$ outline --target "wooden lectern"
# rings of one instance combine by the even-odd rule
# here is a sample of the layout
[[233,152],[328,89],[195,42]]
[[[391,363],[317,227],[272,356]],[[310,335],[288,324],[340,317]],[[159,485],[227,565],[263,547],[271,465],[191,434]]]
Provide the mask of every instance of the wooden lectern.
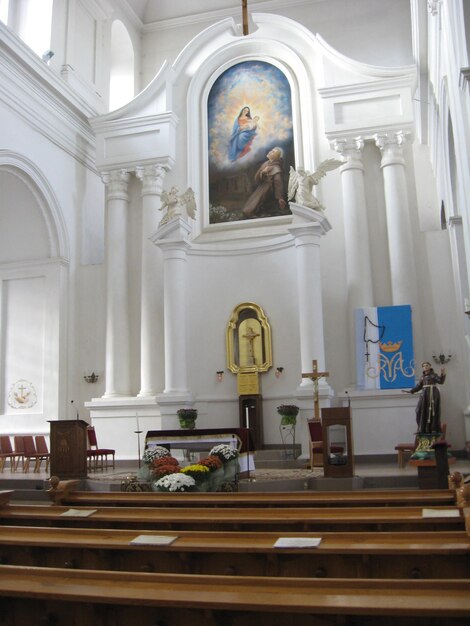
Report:
[[87,478],[87,421],[79,420],[58,420],[50,421],[50,468],[51,476],[57,476],[61,479],[70,478]]
[[[350,407],[334,407],[322,409],[323,458],[324,468],[324,476],[336,478],[350,477],[354,477],[354,457],[352,441],[352,437],[351,414]],[[331,427],[340,427],[345,431],[344,452],[341,454],[330,455],[331,440],[330,431]]]

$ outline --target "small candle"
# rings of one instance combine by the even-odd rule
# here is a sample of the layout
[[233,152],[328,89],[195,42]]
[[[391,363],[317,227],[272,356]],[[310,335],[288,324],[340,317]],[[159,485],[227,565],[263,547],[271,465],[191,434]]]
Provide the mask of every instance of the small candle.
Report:
[[139,431],[140,430],[139,425],[139,418],[137,413],[136,415],[137,431]]
[[250,408],[246,407],[246,428],[250,429],[249,420],[249,409]]

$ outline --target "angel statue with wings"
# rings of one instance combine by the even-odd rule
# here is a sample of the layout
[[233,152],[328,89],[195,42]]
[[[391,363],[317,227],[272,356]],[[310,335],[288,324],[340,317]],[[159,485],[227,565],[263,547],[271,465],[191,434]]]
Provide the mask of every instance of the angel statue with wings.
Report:
[[177,188],[173,186],[169,191],[162,191],[160,195],[161,201],[160,211],[164,211],[166,208],[166,212],[159,224],[163,225],[178,217],[183,217],[183,207],[185,208],[187,217],[195,220],[196,214],[196,205],[194,191],[189,187],[184,193],[180,194]]
[[324,208],[316,197],[312,193],[313,186],[318,184],[321,179],[330,171],[336,169],[344,163],[340,160],[332,158],[323,161],[314,173],[307,171],[302,167],[298,167],[296,171],[291,165],[290,170],[288,188],[288,201],[294,200],[297,204],[320,211]]

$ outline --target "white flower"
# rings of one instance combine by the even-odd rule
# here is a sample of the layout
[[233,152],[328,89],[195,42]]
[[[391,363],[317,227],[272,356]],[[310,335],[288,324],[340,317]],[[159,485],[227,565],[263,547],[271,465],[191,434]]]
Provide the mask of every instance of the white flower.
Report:
[[196,483],[192,477],[182,473],[174,473],[163,477],[158,480],[155,484],[157,488],[162,488],[163,490],[167,490],[171,492],[180,491],[184,491],[193,489]]
[[226,462],[234,459],[238,457],[238,450],[234,448],[227,444],[218,444],[212,448],[209,454],[219,457],[223,462]]
[[158,458],[162,458],[166,456],[170,456],[170,452],[165,448],[161,446],[151,447],[146,449],[143,454],[142,461],[147,465],[151,465],[154,459]]

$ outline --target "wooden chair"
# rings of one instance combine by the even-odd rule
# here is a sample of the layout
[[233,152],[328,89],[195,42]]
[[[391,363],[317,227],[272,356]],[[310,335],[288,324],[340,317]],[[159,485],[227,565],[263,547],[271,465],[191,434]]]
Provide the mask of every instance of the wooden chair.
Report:
[[10,436],[4,435],[0,437],[0,471],[3,472],[6,460],[9,459],[10,461],[10,471],[15,472],[19,461],[22,456],[23,455],[15,451],[14,451],[11,443]]
[[[395,449],[397,452],[398,468],[405,468],[406,459],[405,455],[411,455],[415,451],[418,441],[418,436],[416,436],[414,442],[400,443],[395,446]],[[446,435],[446,423],[441,423],[441,435],[440,439],[444,440]]]
[[43,460],[46,462],[45,471],[48,472],[50,463],[50,452],[49,452],[45,436],[43,435],[36,435],[35,438],[36,449],[39,456],[36,462],[38,465],[38,471],[39,471],[41,463]]
[[108,467],[108,457],[112,457],[112,468],[115,468],[115,449],[100,448],[98,445],[95,428],[90,425],[87,429],[88,441],[90,446],[87,452],[89,463],[89,468],[91,462],[93,465],[93,469],[98,469],[98,465],[101,470]]
[[[40,452],[37,450],[34,438],[32,435],[23,436],[24,450],[24,460],[23,471],[28,473],[31,460],[34,460],[34,467],[33,471],[36,473],[40,471],[40,467],[42,460],[47,460],[47,456],[44,452]],[[45,439],[44,444],[45,446]]]
[[[308,420],[309,433],[311,441],[310,444],[310,468],[317,467],[323,467],[323,437],[321,421],[314,418]],[[330,452],[333,454],[343,454],[344,450],[343,446],[330,445]]]
[[17,435],[14,438],[14,449],[16,456],[17,454],[16,468],[17,470],[20,459],[22,463],[23,472],[25,467],[24,444],[23,436]]

